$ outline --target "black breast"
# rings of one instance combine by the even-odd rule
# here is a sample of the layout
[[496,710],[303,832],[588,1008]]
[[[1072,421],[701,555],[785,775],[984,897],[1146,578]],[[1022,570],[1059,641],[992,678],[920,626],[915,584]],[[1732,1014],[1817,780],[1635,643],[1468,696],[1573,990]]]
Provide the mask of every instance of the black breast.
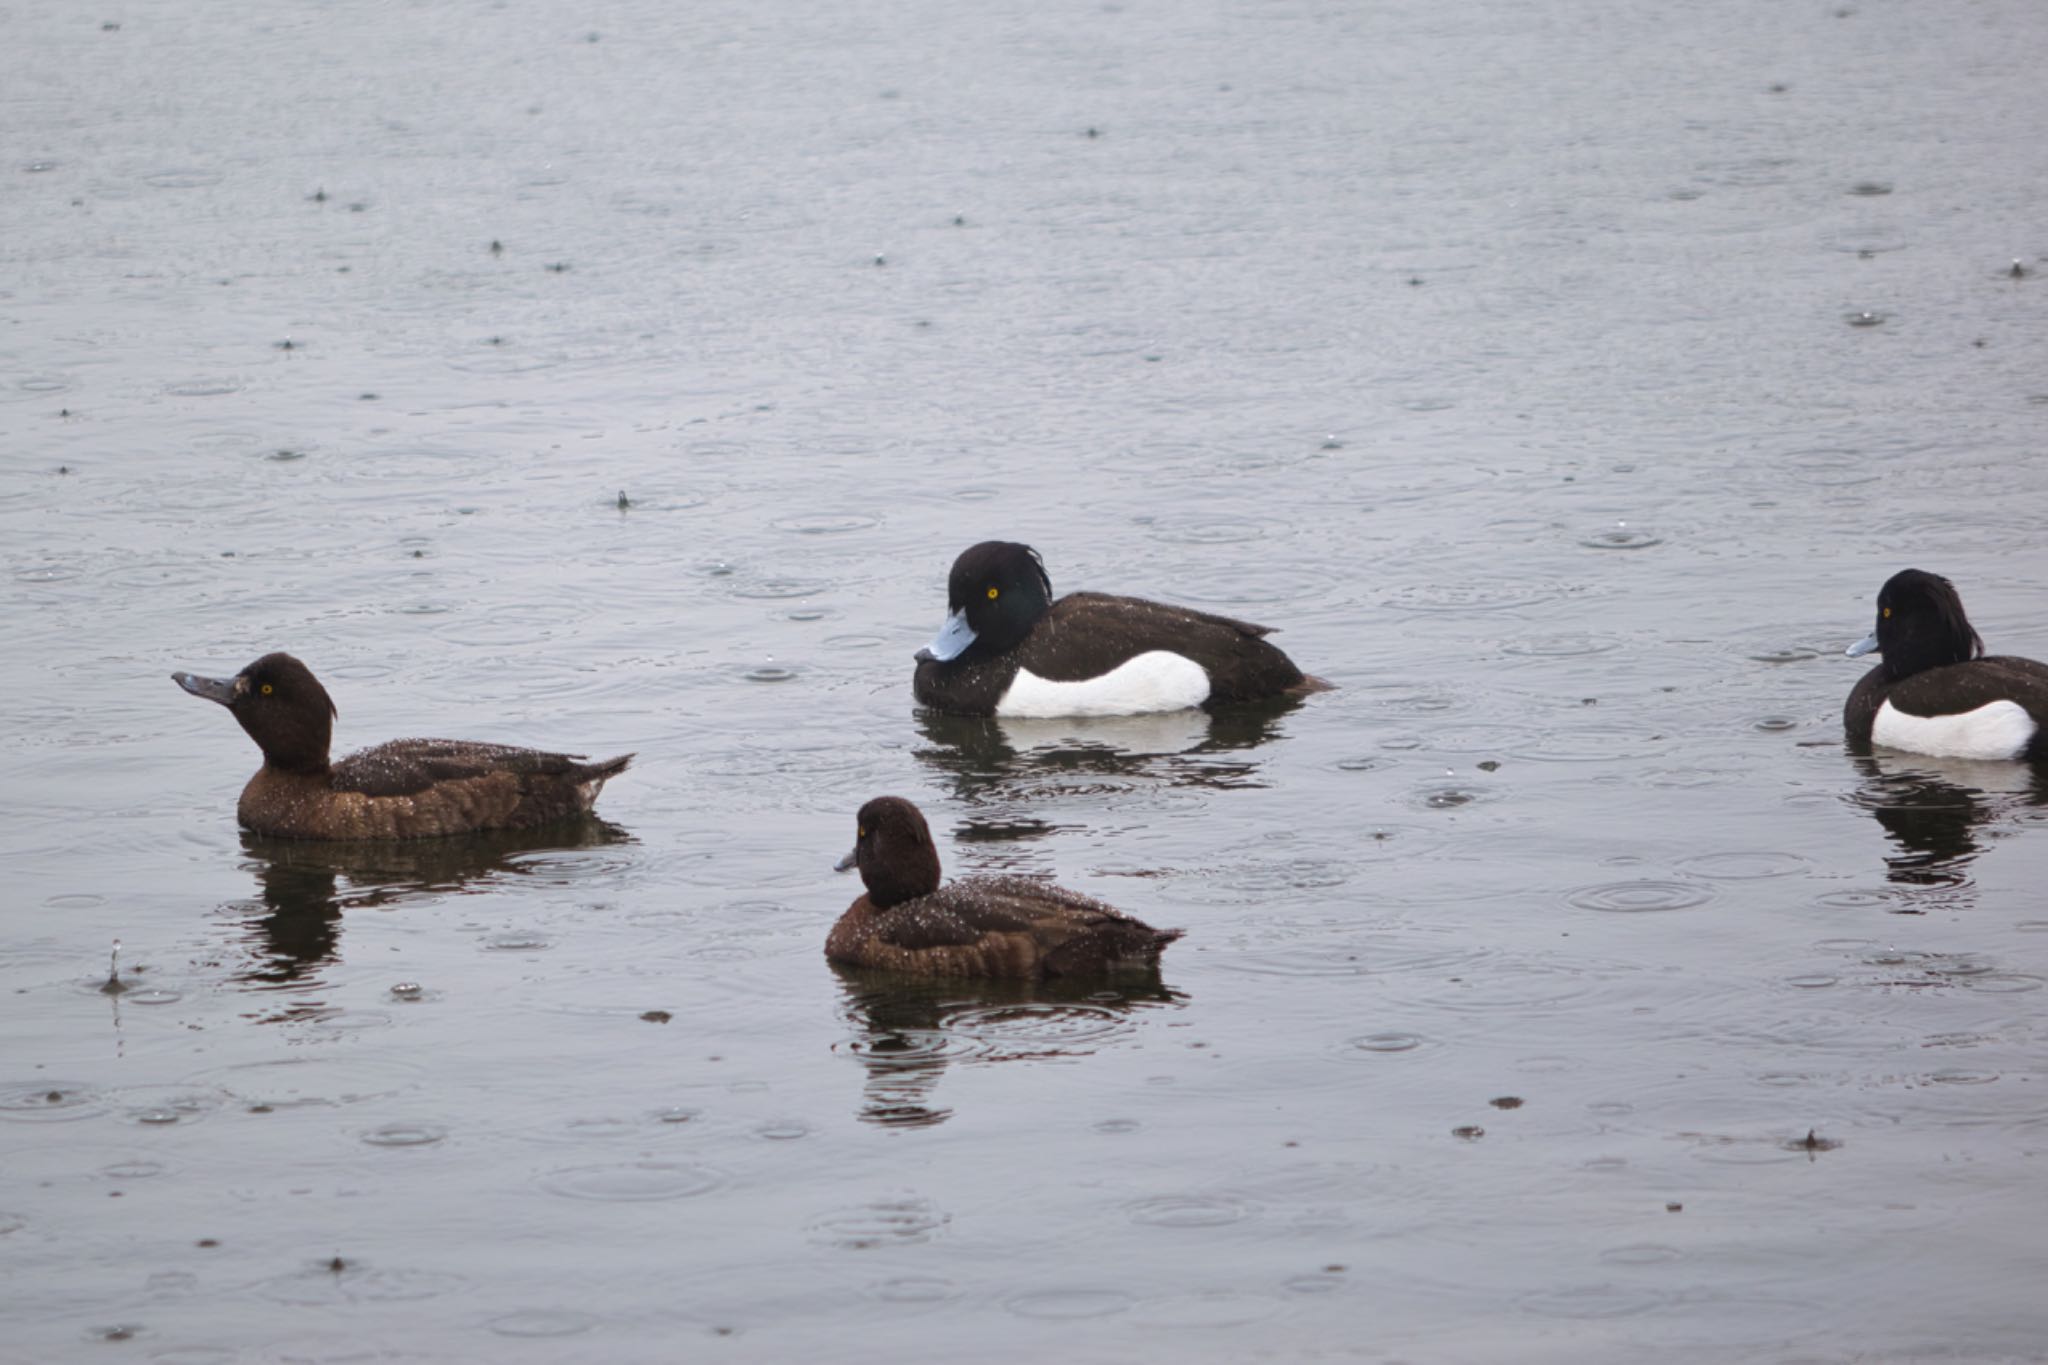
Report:
[[1008,690],[1018,671],[1018,654],[1012,652],[985,659],[964,658],[945,662],[928,659],[919,661],[913,680],[914,697],[922,705],[953,714],[976,716],[992,715],[999,700]]

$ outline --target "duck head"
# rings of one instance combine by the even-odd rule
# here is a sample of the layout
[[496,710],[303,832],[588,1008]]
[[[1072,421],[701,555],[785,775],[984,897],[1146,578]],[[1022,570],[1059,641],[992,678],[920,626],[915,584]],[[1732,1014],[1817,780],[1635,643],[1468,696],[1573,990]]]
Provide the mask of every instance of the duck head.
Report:
[[264,752],[267,765],[286,771],[317,772],[327,767],[335,706],[311,670],[293,656],[282,652],[266,654],[229,679],[210,678],[177,671],[170,676],[188,693],[224,705]]
[[1872,633],[1846,650],[1851,658],[1878,651],[1888,676],[1896,681],[1933,667],[1963,662],[1983,655],[1984,645],[1968,620],[1956,589],[1945,577],[1911,568],[1896,574],[1885,583],[1877,599],[1877,619]]
[[1020,643],[1052,603],[1052,587],[1038,552],[1025,544],[987,540],[959,554],[948,578],[948,618],[935,638],[915,656],[918,661],[951,662],[972,649],[978,658],[1000,654]]
[[879,797],[865,803],[857,815],[857,840],[853,850],[835,866],[838,871],[858,867],[870,903],[880,910],[937,891],[941,877],[940,861],[926,821],[915,805],[899,797]]

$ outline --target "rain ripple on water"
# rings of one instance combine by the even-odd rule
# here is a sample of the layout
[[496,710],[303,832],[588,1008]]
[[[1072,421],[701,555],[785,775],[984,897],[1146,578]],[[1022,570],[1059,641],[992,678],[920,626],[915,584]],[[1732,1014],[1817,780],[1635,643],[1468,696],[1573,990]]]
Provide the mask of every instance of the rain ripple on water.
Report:
[[647,1161],[566,1168],[542,1174],[538,1183],[548,1192],[575,1199],[603,1202],[638,1202],[672,1200],[699,1196],[720,1186],[722,1177],[706,1169],[685,1164]]
[[1587,886],[1568,892],[1565,902],[1575,908],[1611,913],[1652,913],[1690,909],[1707,903],[1714,895],[1711,888],[1685,883],[1654,880],[1631,880]]

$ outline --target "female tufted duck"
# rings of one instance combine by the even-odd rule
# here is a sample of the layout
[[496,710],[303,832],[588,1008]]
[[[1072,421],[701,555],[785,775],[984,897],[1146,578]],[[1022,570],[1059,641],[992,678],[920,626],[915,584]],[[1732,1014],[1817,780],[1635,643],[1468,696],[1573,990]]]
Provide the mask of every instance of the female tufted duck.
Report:
[[361,751],[331,765],[329,759],[331,724],[337,712],[324,688],[304,664],[290,654],[270,653],[250,664],[231,679],[212,679],[177,671],[171,677],[189,693],[225,705],[263,751],[264,763],[242,792],[238,807],[239,824],[260,834],[299,839],[409,839],[538,826],[587,814],[607,779],[626,769],[632,754],[593,764],[571,755],[493,744],[429,739],[402,739]]
[[1076,975],[1152,965],[1163,948],[1181,936],[1181,930],[1157,930],[1094,899],[1028,878],[979,876],[958,879],[942,888],[939,858],[924,818],[912,802],[883,796],[867,802],[857,815],[857,845],[837,866],[842,871],[857,865],[866,889],[832,927],[824,951],[831,962],[933,976],[964,976],[1023,979]]
[[1936,756],[1981,759],[2048,759],[2042,724],[2048,720],[2048,665],[2019,657],[1983,656],[1982,640],[1967,619],[1957,591],[1946,578],[1910,568],[1894,575],[1880,591],[1875,631],[1846,651],[1852,657],[1879,651],[1883,660],[1857,683],[1846,703],[1843,724],[1851,741]]
[[1023,717],[1106,716],[1217,706],[1327,689],[1330,684],[1305,675],[1283,652],[1263,639],[1272,628],[1144,599],[1083,592],[1053,600],[1049,578],[1036,551],[1024,544],[990,541],[971,546],[956,559],[948,581],[949,616],[940,632],[917,656],[913,693],[921,704],[950,713]]

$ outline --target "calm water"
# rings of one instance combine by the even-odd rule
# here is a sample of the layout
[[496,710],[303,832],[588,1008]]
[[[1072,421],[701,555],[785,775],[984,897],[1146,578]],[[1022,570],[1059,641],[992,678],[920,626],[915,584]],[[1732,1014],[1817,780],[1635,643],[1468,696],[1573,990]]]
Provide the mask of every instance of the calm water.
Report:
[[[1811,4],[657,4],[0,4],[0,623],[7,817],[0,839],[0,1359],[561,1361],[804,1360],[2004,1360],[2046,1353],[2048,787],[2014,768],[1849,757],[1837,721],[1878,584],[1908,563],[1952,575],[1994,649],[2048,652],[2043,312],[2048,262],[2048,141],[2039,136],[2048,11],[2032,1]],[[1143,592],[1259,619],[1338,690],[1276,714],[1002,726],[918,717],[909,656],[938,624],[952,555],[989,535],[1035,542],[1059,587]],[[344,749],[417,732],[641,755],[581,834],[391,852],[245,840],[231,813],[256,751],[166,674],[230,671],[272,647],[303,655],[336,695]],[[858,804],[888,791],[925,807],[951,869],[1041,872],[1187,933],[1155,981],[1067,994],[842,978],[820,959]],[[117,937],[129,993],[99,991]]]

